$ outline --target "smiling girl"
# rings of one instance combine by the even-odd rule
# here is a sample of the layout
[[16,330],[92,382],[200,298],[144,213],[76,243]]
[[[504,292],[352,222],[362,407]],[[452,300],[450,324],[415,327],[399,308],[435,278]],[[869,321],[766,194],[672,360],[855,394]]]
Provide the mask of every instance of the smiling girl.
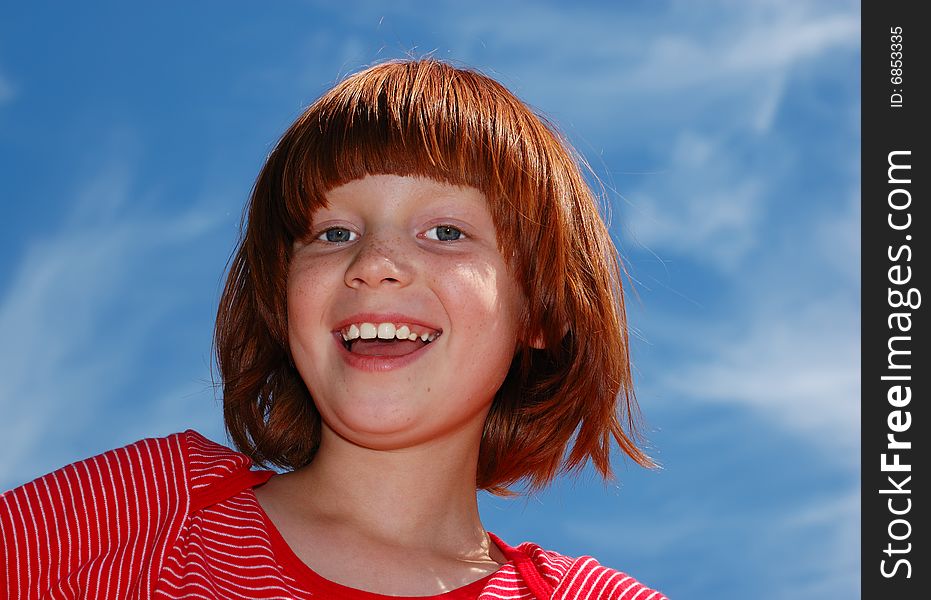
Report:
[[[640,465],[653,464],[639,448],[618,256],[572,151],[556,132],[497,82],[472,71],[429,59],[385,63],[352,75],[318,100],[289,128],[267,160],[252,193],[242,242],[232,264],[217,317],[216,344],[227,426],[238,453],[191,431],[139,442],[63,468],[0,496],[0,595],[11,598],[331,598],[367,600],[404,596],[442,600],[531,598],[657,600],[665,597],[588,557],[569,558],[527,542],[513,547],[484,529],[478,513],[476,490],[506,495],[518,483],[533,491],[590,461],[607,478],[613,442]],[[284,474],[253,468],[277,465]]]

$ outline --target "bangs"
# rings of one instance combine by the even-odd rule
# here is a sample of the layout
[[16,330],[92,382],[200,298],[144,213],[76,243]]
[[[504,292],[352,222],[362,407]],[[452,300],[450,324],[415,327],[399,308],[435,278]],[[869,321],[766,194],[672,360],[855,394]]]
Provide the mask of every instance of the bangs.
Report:
[[383,63],[347,78],[313,104],[293,126],[288,158],[282,181],[289,219],[286,225],[296,239],[306,235],[311,214],[324,205],[326,191],[368,175],[386,174],[424,177],[451,184],[477,188],[485,194],[499,232],[514,212],[527,216],[536,210],[525,204],[540,196],[538,188],[546,179],[546,146],[555,143],[554,134],[519,100],[497,82],[479,74],[434,61]]

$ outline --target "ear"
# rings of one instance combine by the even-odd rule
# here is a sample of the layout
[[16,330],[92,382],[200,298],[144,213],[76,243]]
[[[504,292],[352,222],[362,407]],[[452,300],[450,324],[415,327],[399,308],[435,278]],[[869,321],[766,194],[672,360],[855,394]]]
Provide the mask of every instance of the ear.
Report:
[[[535,334],[530,339],[528,343],[530,347],[535,349],[542,350],[546,348],[544,337],[542,330],[537,330]],[[568,333],[569,329],[568,325],[564,325],[563,328],[562,337],[564,338],[567,333]]]
[[543,335],[542,331],[538,331],[529,341],[528,343],[530,347],[539,350],[545,349],[545,344]]

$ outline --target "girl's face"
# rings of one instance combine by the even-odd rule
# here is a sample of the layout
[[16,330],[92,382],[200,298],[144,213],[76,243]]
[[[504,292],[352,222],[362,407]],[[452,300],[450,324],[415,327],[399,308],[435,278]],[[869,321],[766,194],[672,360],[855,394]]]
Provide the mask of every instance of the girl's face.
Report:
[[313,214],[309,239],[296,243],[290,267],[287,296],[290,347],[296,365],[315,402],[325,426],[357,445],[379,449],[405,448],[458,433],[475,434],[476,444],[495,393],[504,380],[516,350],[518,316],[524,305],[523,295],[496,246],[496,229],[483,194],[475,188],[454,186],[423,178],[377,174],[336,187],[327,194],[328,206]]

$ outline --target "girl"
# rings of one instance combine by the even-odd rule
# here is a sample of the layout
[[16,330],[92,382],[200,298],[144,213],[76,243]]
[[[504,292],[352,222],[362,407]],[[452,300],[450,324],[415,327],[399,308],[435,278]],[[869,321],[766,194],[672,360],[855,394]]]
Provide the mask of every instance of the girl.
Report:
[[[483,75],[429,59],[383,63],[351,76],[316,101],[286,132],[261,171],[251,197],[244,233],[221,299],[215,333],[226,424],[239,453],[220,446],[192,431],[145,440],[60,469],[0,497],[0,592],[10,598],[328,598],[376,600],[401,596],[448,600],[525,598],[660,600],[663,596],[587,557],[571,559],[528,542],[512,547],[484,529],[477,512],[476,489],[507,495],[518,482],[534,490],[589,461],[607,478],[612,441],[641,466],[653,463],[635,444],[635,414],[619,261],[594,199],[567,144],[504,87]],[[286,473],[251,469],[252,465],[280,467]]]

